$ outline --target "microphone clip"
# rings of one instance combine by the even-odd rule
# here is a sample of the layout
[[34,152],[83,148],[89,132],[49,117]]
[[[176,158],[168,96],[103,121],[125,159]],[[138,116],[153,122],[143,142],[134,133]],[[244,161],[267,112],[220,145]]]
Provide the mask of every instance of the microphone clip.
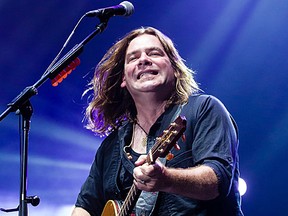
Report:
[[[38,206],[40,202],[40,198],[37,196],[30,196],[26,197],[25,201],[26,203],[30,203],[31,205],[35,207],[36,206]],[[0,208],[0,211],[8,213],[10,212],[14,212],[19,211],[19,205],[18,207],[9,209]]]

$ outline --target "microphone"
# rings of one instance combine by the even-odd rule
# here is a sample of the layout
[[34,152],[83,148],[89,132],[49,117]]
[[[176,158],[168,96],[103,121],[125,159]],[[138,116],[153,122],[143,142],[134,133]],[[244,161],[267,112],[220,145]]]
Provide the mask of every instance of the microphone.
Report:
[[133,4],[128,1],[123,1],[118,5],[104,8],[90,11],[85,14],[85,16],[90,17],[109,18],[116,15],[121,16],[129,16],[134,13],[134,8]]

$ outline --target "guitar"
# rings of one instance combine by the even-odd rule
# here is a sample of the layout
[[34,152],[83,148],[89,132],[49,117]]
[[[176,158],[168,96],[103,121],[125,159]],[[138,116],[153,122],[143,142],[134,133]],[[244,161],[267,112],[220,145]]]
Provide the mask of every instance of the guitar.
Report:
[[[183,134],[186,129],[186,121],[185,117],[178,116],[176,120],[170,124],[166,130],[164,130],[161,136],[156,138],[156,142],[147,154],[146,163],[151,164],[155,163],[156,159],[159,157],[165,157],[165,155],[168,160],[168,155],[171,159],[170,149],[174,146],[178,148],[177,141]],[[101,216],[128,216],[133,209],[141,193],[141,192],[133,183],[122,205],[122,207],[118,201],[113,200],[109,200],[106,204],[102,212]]]

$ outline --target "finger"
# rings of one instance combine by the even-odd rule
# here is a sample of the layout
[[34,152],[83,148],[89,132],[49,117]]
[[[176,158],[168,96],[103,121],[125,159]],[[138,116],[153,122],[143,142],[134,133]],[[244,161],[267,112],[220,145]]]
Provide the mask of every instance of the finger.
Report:
[[149,179],[148,180],[147,175],[145,175],[142,171],[141,167],[136,167],[135,169],[134,167],[133,176],[134,180],[138,183],[146,185],[146,184]]
[[161,172],[162,173],[165,166],[158,160],[157,160],[154,165],[154,168],[156,172]]
[[138,166],[144,164],[146,161],[147,155],[142,155],[136,160],[135,165]]
[[138,179],[134,179],[134,181],[133,181],[135,185],[137,188],[141,188],[141,190],[143,186],[147,186],[146,182],[147,183],[145,180]]
[[140,168],[139,167],[135,167],[137,168],[134,168],[133,174],[133,178],[138,182],[141,180],[139,179],[144,179],[144,176]]
[[150,178],[152,178],[156,177],[156,178],[162,175],[164,167],[165,166],[161,163],[156,162],[156,163],[151,165],[145,164],[136,168],[140,169],[139,170],[138,176],[142,179],[140,175],[139,175],[141,171],[141,174],[146,176]]
[[140,179],[136,182],[139,182],[141,184],[146,185],[146,181]]
[[139,167],[134,168],[133,173],[133,175],[134,179],[139,180],[145,180],[146,182],[147,177],[148,177],[146,173],[145,174],[145,170],[144,172],[141,166]]

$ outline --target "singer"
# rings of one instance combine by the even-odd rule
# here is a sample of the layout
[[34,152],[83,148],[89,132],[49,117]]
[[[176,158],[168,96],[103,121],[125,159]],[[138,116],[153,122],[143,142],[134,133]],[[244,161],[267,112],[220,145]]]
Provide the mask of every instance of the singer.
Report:
[[[93,97],[86,110],[87,127],[97,134],[106,137],[97,151],[96,155],[89,174],[80,191],[72,215],[75,216],[122,215],[201,216],[243,216],[240,205],[241,201],[238,189],[239,168],[238,153],[238,130],[235,122],[221,101],[213,96],[202,93],[194,79],[194,72],[186,66],[171,40],[157,29],[150,27],[143,27],[132,31],[110,48],[98,65],[88,91],[93,89]],[[187,120],[187,125],[185,133],[186,138],[178,141],[179,149],[172,149],[173,158],[158,158],[155,163],[147,163],[147,155],[156,140],[177,116],[185,116]],[[142,191],[129,213],[120,213],[132,185]],[[104,207],[107,202],[111,204],[108,208]]]

